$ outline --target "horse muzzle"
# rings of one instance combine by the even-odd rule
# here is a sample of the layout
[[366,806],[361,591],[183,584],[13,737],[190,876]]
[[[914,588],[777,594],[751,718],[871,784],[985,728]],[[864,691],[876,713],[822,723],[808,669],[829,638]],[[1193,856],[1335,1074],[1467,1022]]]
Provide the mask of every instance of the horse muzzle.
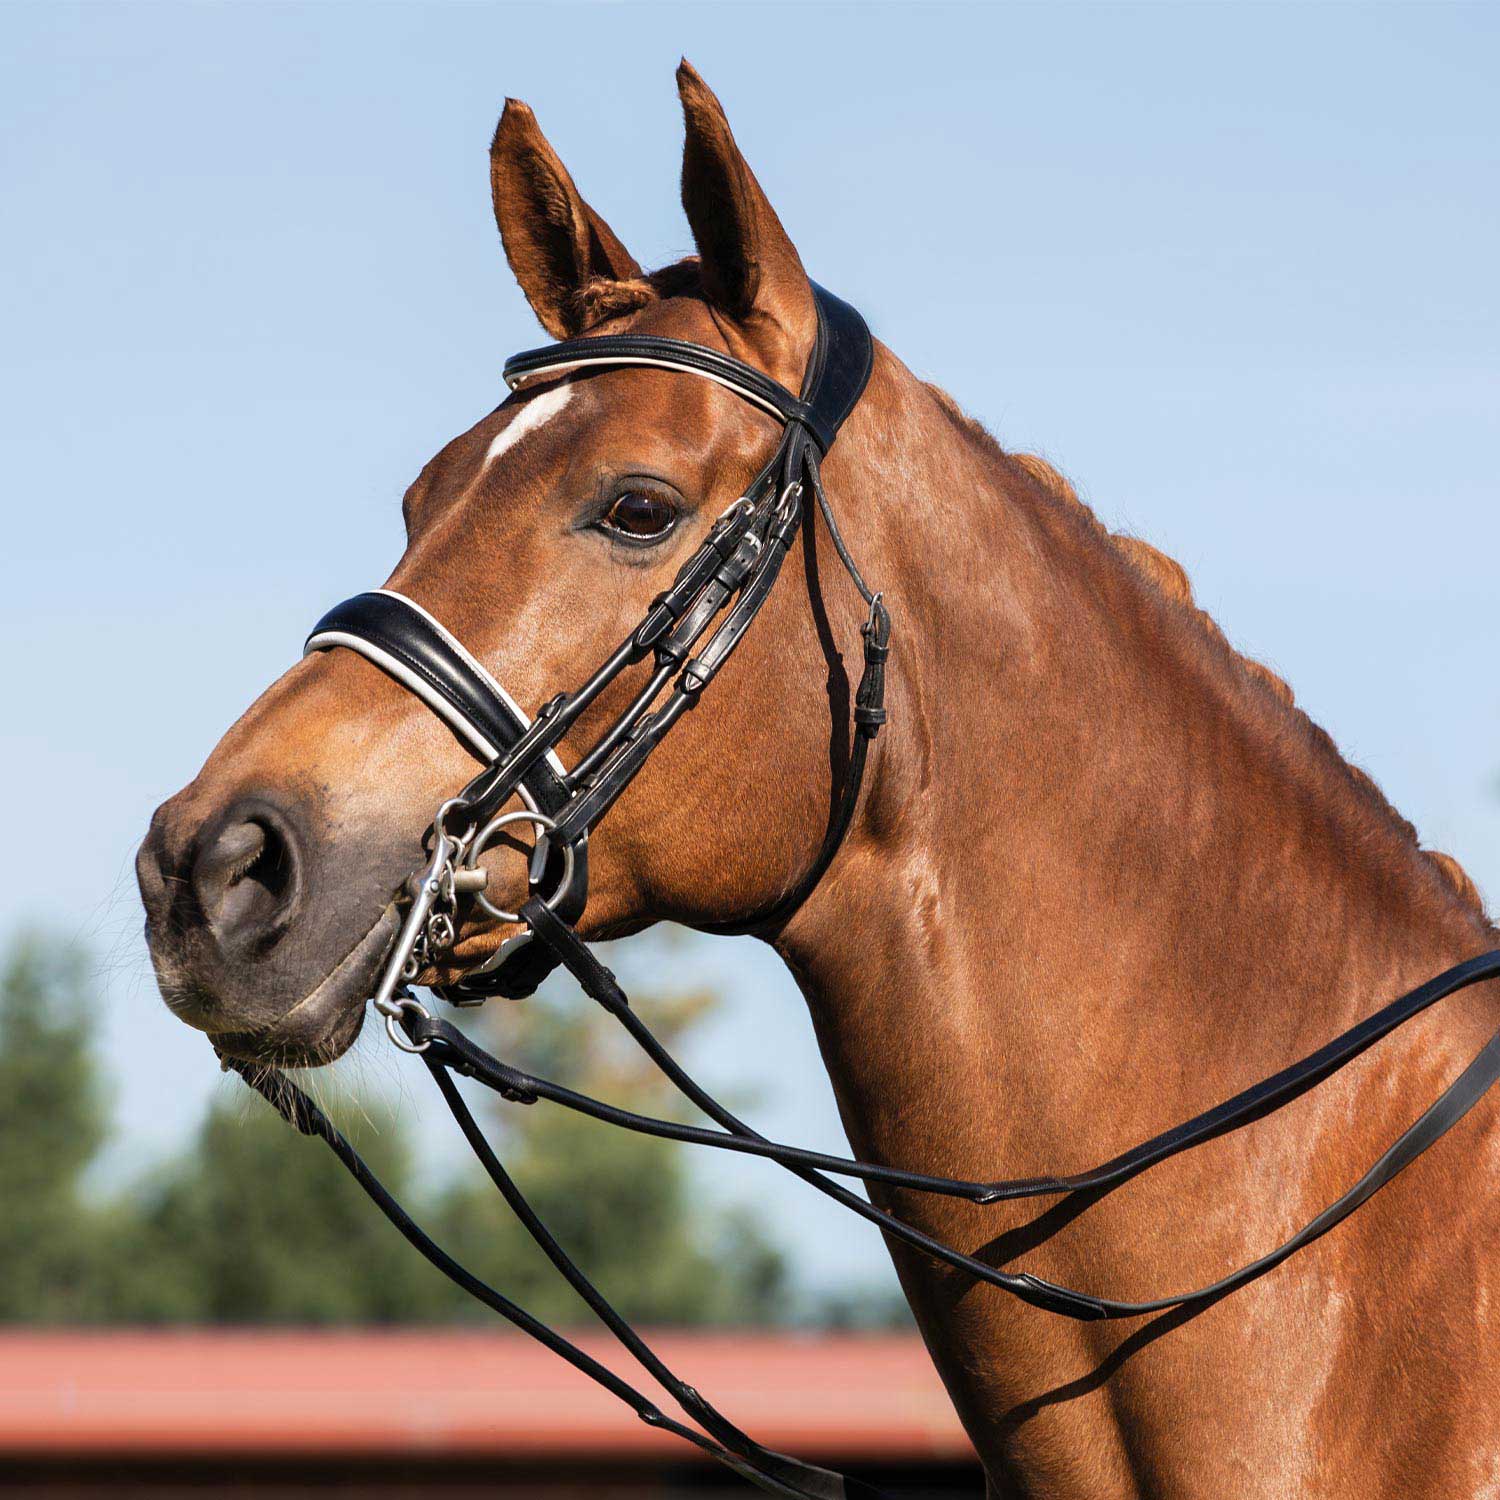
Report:
[[146,913],[147,942],[163,997],[178,1019],[209,1034],[220,1051],[239,1057],[287,1064],[331,1061],[358,1036],[364,999],[399,926],[395,898],[406,856],[394,845],[382,859],[377,849],[342,835],[337,856],[315,810],[297,799],[261,790],[232,798],[221,810],[202,817],[192,787],[159,808],[137,856],[137,877]]

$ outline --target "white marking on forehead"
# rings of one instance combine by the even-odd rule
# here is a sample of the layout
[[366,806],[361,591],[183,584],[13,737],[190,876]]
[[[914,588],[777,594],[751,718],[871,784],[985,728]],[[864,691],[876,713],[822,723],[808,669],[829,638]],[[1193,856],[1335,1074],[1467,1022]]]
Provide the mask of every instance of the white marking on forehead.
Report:
[[556,415],[566,406],[573,393],[572,384],[564,383],[536,396],[522,408],[492,441],[485,457],[483,468],[487,468],[530,432]]

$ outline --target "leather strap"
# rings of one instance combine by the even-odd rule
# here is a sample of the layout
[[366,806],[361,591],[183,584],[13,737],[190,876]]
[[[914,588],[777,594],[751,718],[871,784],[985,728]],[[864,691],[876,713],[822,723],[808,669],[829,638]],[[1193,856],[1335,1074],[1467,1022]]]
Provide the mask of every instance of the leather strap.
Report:
[[593,367],[646,366],[681,371],[717,382],[778,418],[784,426],[799,425],[807,430],[822,455],[828,453],[841,426],[861,397],[873,369],[873,343],[863,317],[850,305],[816,284],[812,284],[819,329],[799,398],[762,371],[727,354],[694,343],[659,336],[627,333],[585,336],[518,353],[506,361],[502,377],[513,390],[540,376]]
[[591,1282],[547,1229],[498,1159],[440,1062],[432,1061],[428,1068],[480,1162],[529,1234],[582,1299],[636,1361],[665,1389],[696,1428],[667,1415],[644,1393],[456,1261],[416,1223],[314,1101],[278,1070],[228,1058],[223,1061],[303,1134],[322,1140],[394,1227],[427,1260],[448,1279],[630,1407],[646,1425],[673,1433],[767,1492],[805,1500],[890,1500],[886,1493],[857,1479],[768,1450],[751,1439],[689,1384],[677,1376]]
[[[486,763],[496,762],[523,737],[532,722],[510,695],[456,637],[418,603],[395,591],[374,590],[351,597],[330,609],[313,628],[304,645],[304,655],[337,648],[349,648],[379,667],[447,722],[476,756]],[[568,799],[563,766],[551,750],[530,767],[523,784],[534,810],[553,815]]]
[[843,843],[859,803],[870,747],[888,718],[884,704],[885,664],[889,654],[890,617],[878,595],[871,602],[870,616],[862,628],[864,668],[855,696],[852,744],[840,794],[814,861],[785,896],[768,908],[738,922],[707,926],[705,930],[721,936],[775,930],[795,913],[821,881]]
[[[1307,1057],[1227,1101],[1089,1171],[1067,1175],[985,1182],[936,1178],[846,1159],[815,1159],[813,1154],[771,1142],[733,1115],[686,1073],[629,1005],[614,976],[573,932],[537,899],[521,910],[540,940],[551,947],[587,994],[620,1023],[675,1088],[734,1138],[734,1143],[712,1132],[682,1131],[665,1121],[632,1115],[501,1065],[470,1043],[459,1047],[441,1022],[414,1021],[410,1034],[452,1051],[456,1066],[482,1083],[551,1101],[631,1130],[767,1157],[891,1236],[954,1268],[1043,1309],[1080,1320],[1127,1318],[1212,1301],[1270,1270],[1349,1215],[1462,1118],[1500,1076],[1500,1033],[1359,1181],[1283,1244],[1206,1287],[1145,1301],[1115,1300],[1077,1291],[1026,1273],[1003,1271],[944,1244],[824,1176],[818,1168],[910,1189],[966,1197],[978,1203],[1105,1191],[1165,1159],[1261,1118],[1307,1091],[1436,1002],[1480,981],[1500,977],[1500,949],[1462,962],[1397,999]],[[490,1075],[489,1064],[505,1071]]]
[[818,316],[818,338],[805,376],[802,395],[813,413],[809,425],[822,455],[826,456],[839,429],[852,412],[866,388],[873,369],[874,344],[867,325],[858,310],[817,283],[811,283]]

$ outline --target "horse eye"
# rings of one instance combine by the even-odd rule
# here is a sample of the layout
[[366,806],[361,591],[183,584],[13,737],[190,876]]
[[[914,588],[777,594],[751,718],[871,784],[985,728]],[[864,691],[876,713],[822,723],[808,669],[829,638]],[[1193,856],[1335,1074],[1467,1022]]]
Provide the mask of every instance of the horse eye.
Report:
[[656,540],[665,536],[671,529],[677,518],[676,508],[667,500],[657,495],[630,491],[617,496],[600,522],[607,529],[635,540]]

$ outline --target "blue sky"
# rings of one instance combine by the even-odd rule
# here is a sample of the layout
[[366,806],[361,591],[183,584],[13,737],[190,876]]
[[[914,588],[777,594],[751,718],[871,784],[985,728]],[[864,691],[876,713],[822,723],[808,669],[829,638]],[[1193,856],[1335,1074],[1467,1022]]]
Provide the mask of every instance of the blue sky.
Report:
[[[0,459],[3,463],[6,673],[0,784],[10,856],[0,871],[0,932],[28,918],[89,939],[101,952],[101,1030],[117,1066],[123,1161],[138,1162],[181,1137],[219,1081],[206,1047],[161,1008],[147,976],[129,861],[152,806],[190,777],[229,721],[296,656],[304,631],[328,603],[382,579],[400,549],[399,494],[431,451],[496,403],[502,358],[539,335],[503,263],[488,206],[485,148],[505,95],[527,98],[587,195],[646,264],[690,248],[676,197],[681,132],[671,70],[684,52],[710,80],[813,274],[862,307],[878,333],[920,373],[945,385],[1008,446],[1046,452],[1104,516],[1178,556],[1234,643],[1271,664],[1434,845],[1452,850],[1500,902],[1500,725],[1495,604],[1499,435],[1500,7],[1435,5],[621,6],[51,4],[0,7]],[[628,973],[716,980],[730,1001],[694,1057],[711,1083],[756,1093],[755,1118],[776,1132],[835,1145],[839,1128],[800,1002],[772,955],[748,942],[646,938],[615,956]],[[810,1278],[884,1276],[880,1246],[765,1168],[739,1164],[732,1189],[781,1216]],[[404,1087],[371,1030],[350,1070],[364,1089]],[[442,1152],[453,1148],[412,1087],[409,1107]]]

